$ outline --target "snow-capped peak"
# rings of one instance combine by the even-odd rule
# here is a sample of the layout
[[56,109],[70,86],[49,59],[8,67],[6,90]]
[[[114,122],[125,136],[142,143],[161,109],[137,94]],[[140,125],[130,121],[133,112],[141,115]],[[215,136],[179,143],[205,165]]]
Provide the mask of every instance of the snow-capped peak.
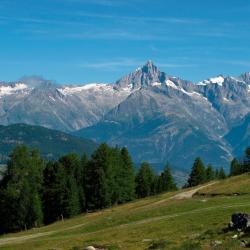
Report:
[[204,80],[198,83],[198,85],[202,85],[215,84],[219,84],[217,85],[222,86],[224,81],[225,81],[225,78],[223,76],[219,75],[219,76],[212,78],[210,78],[206,80]]

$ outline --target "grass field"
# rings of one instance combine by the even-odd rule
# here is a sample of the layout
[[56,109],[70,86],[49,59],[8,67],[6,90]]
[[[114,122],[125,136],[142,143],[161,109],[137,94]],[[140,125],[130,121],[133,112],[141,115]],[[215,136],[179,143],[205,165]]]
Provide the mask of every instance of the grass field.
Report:
[[[222,230],[227,227],[231,214],[238,211],[246,212],[250,212],[250,175],[244,175],[228,179],[224,181],[214,183],[201,189],[191,198],[179,199],[177,193],[190,192],[190,190],[180,191],[173,193],[167,193],[157,196],[139,200],[124,205],[118,206],[98,212],[80,216],[44,227],[14,234],[5,235],[0,237],[0,249],[27,249],[31,250],[36,249],[48,249],[52,250],[66,249],[73,250],[84,249],[85,246],[92,245],[101,247],[105,249],[124,249],[128,250],[145,249],[173,249],[177,250],[214,249],[241,249],[241,239],[231,239],[235,232],[228,232],[226,233]],[[250,240],[250,236],[245,235],[244,240]]]

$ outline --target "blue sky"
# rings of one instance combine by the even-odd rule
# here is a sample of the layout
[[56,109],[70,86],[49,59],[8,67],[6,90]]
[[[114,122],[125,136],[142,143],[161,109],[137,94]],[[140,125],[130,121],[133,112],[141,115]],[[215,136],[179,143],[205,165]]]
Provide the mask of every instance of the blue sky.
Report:
[[237,75],[250,69],[250,0],[244,0],[135,0],[10,0],[0,0],[0,80],[11,81],[18,79],[25,75],[40,75],[45,78],[54,80],[60,83],[112,82],[143,64],[150,59],[164,71],[172,75],[180,76],[185,79],[196,81],[220,74],[231,75]]

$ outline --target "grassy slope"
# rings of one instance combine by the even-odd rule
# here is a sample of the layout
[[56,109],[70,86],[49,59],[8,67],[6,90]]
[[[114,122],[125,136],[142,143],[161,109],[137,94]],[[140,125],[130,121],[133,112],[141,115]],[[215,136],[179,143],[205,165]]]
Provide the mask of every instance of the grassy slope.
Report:
[[[0,239],[0,249],[7,249],[83,249],[83,246],[90,245],[99,245],[104,246],[108,249],[127,249],[125,250],[146,249],[154,244],[160,247],[154,249],[200,249],[193,246],[189,248],[180,247],[183,244],[198,244],[202,245],[202,249],[239,249],[240,241],[231,239],[233,232],[223,233],[222,229],[226,227],[232,213],[236,211],[241,211],[250,212],[250,175],[244,175],[226,180],[205,188],[198,192],[202,193],[211,191],[225,193],[225,189],[229,193],[241,192],[243,190],[244,195],[220,196],[201,196],[197,195],[190,199],[169,199],[174,193],[168,193],[161,195],[136,201],[99,212],[81,216],[62,222],[58,222],[45,227],[15,234],[2,236]],[[22,237],[32,235],[36,237],[22,242],[17,242],[16,239],[12,239],[10,244],[1,246],[1,242],[11,237]],[[210,245],[216,240],[222,241],[222,248],[214,248]],[[48,235],[39,234],[36,233],[44,233]]]

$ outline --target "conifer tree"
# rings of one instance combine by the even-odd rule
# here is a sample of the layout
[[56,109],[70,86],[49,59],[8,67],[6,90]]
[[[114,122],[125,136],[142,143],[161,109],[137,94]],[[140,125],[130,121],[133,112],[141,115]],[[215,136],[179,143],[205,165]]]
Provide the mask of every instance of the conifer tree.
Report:
[[44,218],[45,224],[51,223],[57,220],[61,219],[66,216],[64,212],[64,198],[65,194],[64,194],[66,187],[66,175],[65,170],[63,165],[57,161],[55,162],[48,162],[44,171],[44,177],[43,196]]
[[215,173],[213,168],[211,164],[209,164],[206,169],[206,181],[209,181],[207,182],[214,180],[215,178]]
[[241,165],[240,164],[236,158],[235,158],[231,161],[230,170],[230,176],[233,176],[238,175],[242,173]]
[[250,172],[250,147],[248,147],[245,151],[245,157],[244,155],[243,165],[242,167],[244,172]]
[[37,150],[30,151],[26,146],[18,146],[13,151],[10,157],[10,161],[8,162],[6,174],[1,181],[0,186],[0,205],[1,211],[0,215],[1,231],[6,232],[29,228],[42,225],[43,217],[41,199],[40,194],[41,192],[42,180],[43,162]]
[[177,188],[172,175],[171,172],[171,166],[168,164],[167,164],[164,169],[164,170],[161,175],[159,179],[161,187],[161,192],[172,191],[177,189]]
[[80,209],[79,192],[76,181],[73,175],[70,175],[66,177],[66,183],[64,192],[63,205],[63,212],[64,216],[69,218],[76,215],[80,213]]
[[151,167],[147,162],[143,162],[140,167],[140,168],[136,177],[136,191],[137,197],[141,198],[149,196],[153,194],[154,192],[155,176],[154,172]]
[[87,208],[92,210],[95,209],[99,209],[107,207],[111,205],[112,201],[112,196],[114,189],[113,190],[114,184],[113,185],[114,179],[112,171],[112,166],[111,151],[107,144],[101,144],[97,150],[93,153],[92,158],[89,163],[86,170],[86,188]]
[[226,175],[223,167],[221,167],[219,171],[218,178],[221,179],[225,179],[226,177]]
[[86,192],[85,194],[86,188],[86,172],[87,166],[89,162],[88,157],[85,153],[81,158],[80,165],[77,175],[78,175],[77,182],[79,193],[79,198],[81,210],[81,212],[84,212],[86,209]]
[[215,171],[215,179],[219,179],[219,170],[217,168]]
[[82,175],[81,170],[81,166],[79,157],[75,154],[69,154],[60,158],[59,161],[64,167],[65,173],[65,183],[64,198],[64,202],[63,206],[64,210],[64,216],[67,217],[71,217],[77,214],[81,211],[80,199],[80,195],[79,194],[83,195],[82,188],[80,184],[81,182]]
[[199,157],[195,159],[190,175],[188,181],[188,185],[186,185],[190,187],[194,186],[199,185],[205,182],[206,180],[206,174],[204,165],[202,159]]
[[121,164],[122,165],[118,166],[118,170],[119,174],[118,183],[117,183],[120,190],[119,200],[119,204],[128,201],[133,200],[135,196],[135,172],[133,163],[128,151],[125,147],[121,149],[120,154],[121,160]]

